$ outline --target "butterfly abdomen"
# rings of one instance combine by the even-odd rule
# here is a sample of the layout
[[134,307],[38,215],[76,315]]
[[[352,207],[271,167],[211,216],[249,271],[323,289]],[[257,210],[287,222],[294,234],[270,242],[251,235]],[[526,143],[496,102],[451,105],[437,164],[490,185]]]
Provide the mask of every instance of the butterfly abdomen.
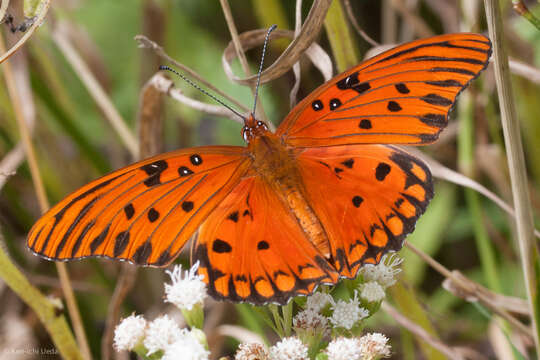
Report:
[[254,157],[253,168],[267,183],[269,188],[273,189],[279,196],[285,206],[289,208],[294,215],[309,241],[326,257],[330,257],[330,248],[328,238],[322,224],[306,200],[301,178],[296,161],[296,152],[291,150],[278,136],[268,132],[267,134],[256,139],[249,144],[250,150]]

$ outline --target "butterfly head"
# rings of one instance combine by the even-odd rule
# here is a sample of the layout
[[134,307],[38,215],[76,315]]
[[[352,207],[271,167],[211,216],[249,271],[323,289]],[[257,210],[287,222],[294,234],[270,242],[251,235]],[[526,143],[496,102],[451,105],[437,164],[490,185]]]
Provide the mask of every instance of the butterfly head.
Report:
[[262,121],[256,119],[252,113],[245,121],[245,124],[242,129],[242,136],[244,140],[247,144],[253,139],[261,136],[265,134],[268,130],[268,126]]

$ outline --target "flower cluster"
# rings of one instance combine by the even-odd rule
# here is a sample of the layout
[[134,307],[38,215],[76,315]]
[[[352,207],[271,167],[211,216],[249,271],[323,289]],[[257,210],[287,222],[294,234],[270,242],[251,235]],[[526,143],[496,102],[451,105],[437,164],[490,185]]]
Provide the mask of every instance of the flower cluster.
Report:
[[[315,293],[308,297],[298,313],[293,317],[293,304],[284,305],[281,316],[275,307],[272,311],[277,333],[280,328],[281,341],[269,347],[260,343],[241,343],[235,355],[235,360],[306,360],[310,359],[345,360],[375,360],[391,356],[391,350],[387,337],[378,333],[362,334],[363,321],[377,311],[385,295],[385,290],[396,282],[395,277],[401,271],[398,267],[403,261],[395,255],[384,255],[378,265],[368,265],[362,268],[357,279],[351,281],[341,289],[350,291],[336,291],[335,297],[324,290]],[[171,284],[165,284],[165,301],[173,304],[180,309],[190,329],[182,328],[169,315],[161,315],[149,323],[140,315],[132,315],[124,319],[115,330],[114,345],[117,350],[132,350],[144,358],[160,359],[207,360],[210,355],[205,335],[201,330],[204,321],[203,304],[207,296],[206,287],[202,275],[197,275],[198,262],[189,271],[183,271],[179,265],[171,271],[167,271],[171,279]],[[289,336],[293,330],[295,336]]]
[[175,266],[172,272],[167,271],[172,280],[172,284],[165,284],[166,302],[170,302],[179,308],[191,330],[180,328],[177,322],[172,319],[167,315],[163,315],[148,323],[141,315],[132,315],[122,320],[115,330],[114,345],[117,351],[128,350],[135,351],[144,358],[152,355],[161,354],[160,358],[164,360],[172,359],[193,360],[208,360],[210,353],[207,348],[206,339],[201,330],[204,318],[203,311],[203,302],[207,296],[205,284],[201,275],[196,275],[198,262],[188,271],[182,271],[181,266]]

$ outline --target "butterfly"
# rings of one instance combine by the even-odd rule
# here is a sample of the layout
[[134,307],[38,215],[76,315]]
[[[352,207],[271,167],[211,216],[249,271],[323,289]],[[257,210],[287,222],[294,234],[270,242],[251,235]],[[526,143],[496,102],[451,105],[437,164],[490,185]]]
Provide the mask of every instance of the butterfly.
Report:
[[389,144],[425,145],[437,140],[457,96],[487,66],[491,51],[491,40],[480,34],[460,33],[437,36],[406,43],[376,56],[337,76],[319,87],[293,108],[274,133],[252,115],[246,118],[242,132],[246,146],[201,146],[164,153],[117,170],[86,185],[65,198],[39,219],[28,234],[27,245],[34,253],[50,260],[69,260],[95,256],[126,260],[137,265],[165,267],[176,258],[188,240],[195,234],[191,249],[191,260],[200,264],[198,273],[203,275],[213,298],[254,304],[275,303],[284,304],[293,296],[310,294],[321,284],[336,284],[340,278],[354,278],[363,264],[376,264],[387,251],[398,251],[433,196],[432,176],[427,166],[420,160]]

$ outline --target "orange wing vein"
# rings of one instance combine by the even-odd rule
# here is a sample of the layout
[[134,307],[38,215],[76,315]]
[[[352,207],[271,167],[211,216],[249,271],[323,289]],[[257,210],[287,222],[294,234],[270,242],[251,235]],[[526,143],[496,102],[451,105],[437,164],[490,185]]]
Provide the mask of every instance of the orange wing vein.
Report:
[[461,33],[437,36],[404,44],[376,56],[337,76],[317,89],[295,107],[278,128],[277,134],[285,138],[288,144],[300,147],[354,144],[428,144],[436,140],[441,130],[446,126],[448,115],[457,96],[487,65],[491,52],[491,42],[481,34]]
[[433,194],[433,189],[430,171],[421,161],[402,151],[392,147],[383,145],[345,145],[304,149],[298,157],[298,164],[305,188],[308,202],[320,220],[328,237],[334,264],[340,275],[350,278],[355,277],[359,268],[366,263],[375,264],[379,262],[382,255],[388,251],[400,249],[406,235],[413,231],[416,221],[425,210]]
[[166,266],[176,257],[186,242],[209,213],[232,190],[252,162],[245,155],[245,148],[232,146],[224,147],[215,146],[186,149],[159,155],[118,170],[88,184],[68,196],[39,219],[28,234],[28,246],[36,254],[52,260],[69,260],[92,256],[100,256],[126,260],[141,265]]
[[199,273],[203,274],[208,284],[209,293],[215,298],[236,301],[247,301],[254,304],[262,304],[270,302],[284,304],[293,296],[312,293],[319,283],[335,284],[338,279],[338,274],[319,251],[309,242],[294,216],[268,184],[258,177],[244,178],[235,188],[216,208],[200,228],[197,239],[193,247],[192,261],[200,261]]

